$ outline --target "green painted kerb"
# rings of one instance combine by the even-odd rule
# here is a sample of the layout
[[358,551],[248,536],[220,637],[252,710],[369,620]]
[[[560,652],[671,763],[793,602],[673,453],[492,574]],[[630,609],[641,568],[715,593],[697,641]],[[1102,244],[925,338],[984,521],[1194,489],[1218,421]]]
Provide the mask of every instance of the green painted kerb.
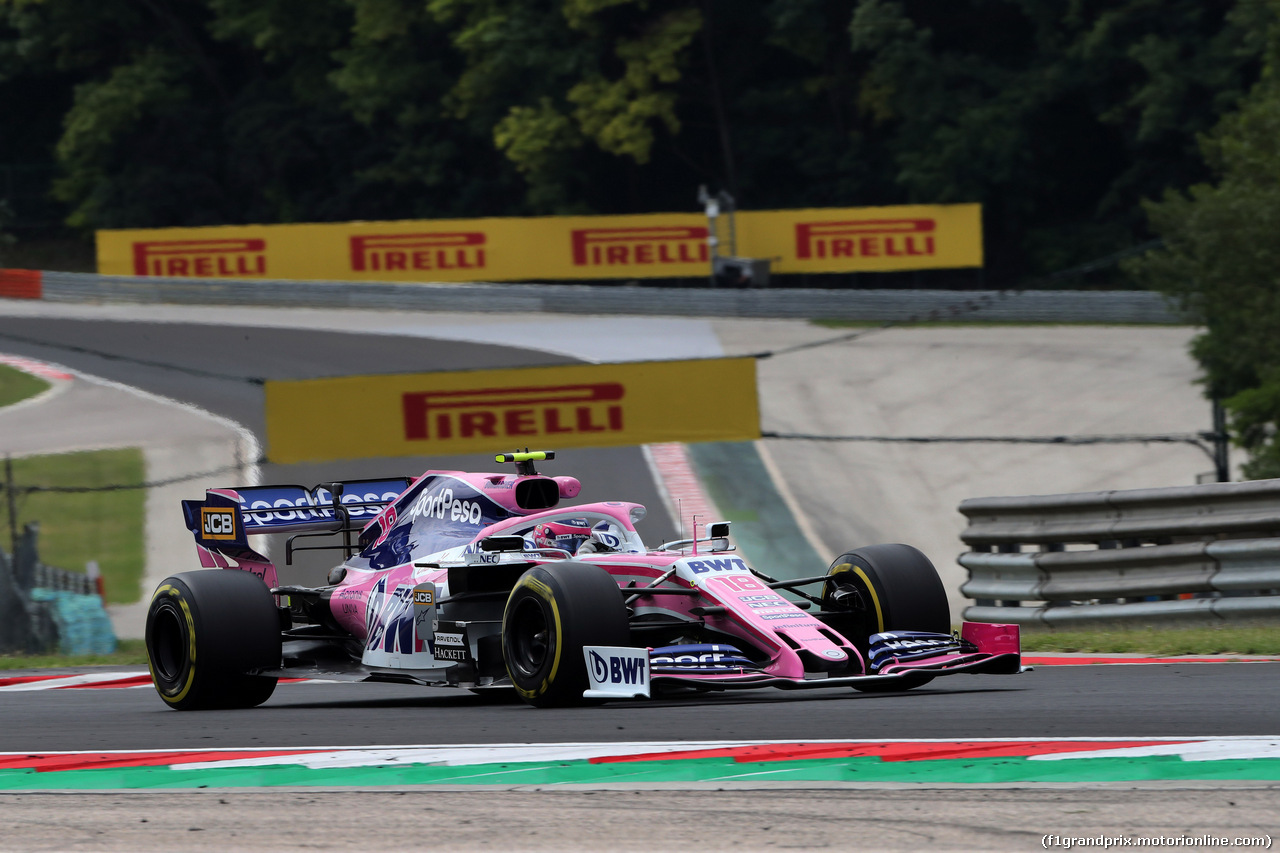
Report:
[[740,763],[724,758],[592,764],[585,761],[472,765],[457,767],[420,764],[392,764],[353,768],[311,769],[291,765],[245,768],[178,770],[165,767],[38,772],[31,770],[0,770],[0,790],[206,788],[293,786],[362,787],[444,784],[451,785],[528,785],[763,781],[964,784],[1038,782],[1077,782],[1219,780],[1251,780],[1280,781],[1280,759],[1185,761],[1176,756],[1107,758],[1037,761],[1020,758],[954,759],[890,762],[875,758]]

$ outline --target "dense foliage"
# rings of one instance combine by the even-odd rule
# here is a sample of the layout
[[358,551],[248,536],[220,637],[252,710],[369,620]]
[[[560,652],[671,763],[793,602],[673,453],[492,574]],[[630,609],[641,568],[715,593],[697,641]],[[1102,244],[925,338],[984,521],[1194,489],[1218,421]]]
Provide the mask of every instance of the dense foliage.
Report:
[[1208,178],[1195,144],[1256,80],[1269,7],[1257,0],[236,0],[0,0],[0,175],[26,176],[23,192],[9,191],[20,229],[51,190],[64,220],[73,228],[695,209],[698,184],[729,190],[747,208],[979,201],[985,206],[989,284],[1012,285],[1128,248],[1150,237],[1140,201]]
[[1213,182],[1195,185],[1187,192],[1169,191],[1162,201],[1148,205],[1152,226],[1164,238],[1164,247],[1131,265],[1138,278],[1180,300],[1205,327],[1191,347],[1203,368],[1207,395],[1222,400],[1238,442],[1252,453],[1245,473],[1252,478],[1280,477],[1280,445],[1274,440],[1280,424],[1280,209],[1280,67],[1280,31],[1272,30],[1264,74],[1237,111],[1230,114],[1203,141],[1204,156],[1213,171]]

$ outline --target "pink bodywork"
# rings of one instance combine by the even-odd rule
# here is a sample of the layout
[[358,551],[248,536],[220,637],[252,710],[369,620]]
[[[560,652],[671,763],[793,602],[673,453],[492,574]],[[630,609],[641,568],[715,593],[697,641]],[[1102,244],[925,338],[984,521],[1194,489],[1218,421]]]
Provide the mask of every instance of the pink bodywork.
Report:
[[[657,614],[705,622],[708,628],[742,640],[770,655],[762,671],[679,673],[679,682],[750,683],[805,680],[805,674],[839,669],[847,673],[867,673],[866,661],[850,641],[773,590],[747,570],[745,563],[728,552],[649,551],[645,553],[608,553],[580,555],[572,559],[595,564],[614,576],[638,615]],[[432,475],[446,475],[464,481],[516,516],[481,528],[472,541],[527,530],[541,520],[579,513],[606,516],[638,539],[632,518],[639,504],[620,502],[602,502],[538,511],[523,510],[515,503],[515,475],[427,471],[409,487]],[[448,569],[406,563],[385,570],[351,569],[330,599],[330,609],[337,622],[357,639],[366,639],[369,623],[367,606],[375,586],[385,577],[385,590],[428,583],[441,587],[447,583]],[[893,674],[915,669],[947,669],[998,655],[1017,672],[1019,646],[1017,625],[964,624],[962,637],[978,646],[978,654],[940,656],[881,667],[881,674]],[[278,585],[275,566],[263,556],[250,550],[229,555],[197,545],[202,566],[248,570],[263,579],[270,588]],[[699,596],[645,594],[639,589],[672,570],[681,561],[716,567],[692,581],[672,573],[663,586],[699,590]],[[398,521],[393,501],[363,528],[376,528],[383,539]],[[572,477],[554,477],[562,497],[576,497],[581,484]],[[726,613],[693,613],[696,608],[725,607]],[[534,562],[554,563],[556,558],[545,554]],[[212,490],[235,499],[233,490]],[[417,563],[433,559],[433,555],[418,555]]]

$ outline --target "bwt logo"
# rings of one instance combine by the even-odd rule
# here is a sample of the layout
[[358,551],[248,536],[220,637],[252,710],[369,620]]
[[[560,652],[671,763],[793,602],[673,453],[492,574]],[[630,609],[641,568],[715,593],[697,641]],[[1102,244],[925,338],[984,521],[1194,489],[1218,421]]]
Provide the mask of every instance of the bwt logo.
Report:
[[595,651],[589,651],[594,682],[616,684],[641,685],[644,681],[645,658],[631,656],[627,657],[611,655],[607,660]]
[[796,224],[796,257],[801,260],[846,257],[899,257],[935,255],[935,241],[936,221],[932,219],[888,219],[801,223]]
[[574,229],[571,233],[572,257],[575,266],[604,266],[691,263],[698,262],[707,263],[709,259],[707,242],[708,230],[705,226]]
[[488,438],[543,436],[571,433],[617,432],[623,430],[623,409],[620,402],[626,391],[621,383],[597,383],[580,385],[501,388],[458,391],[413,392],[402,394],[405,440]]
[[201,511],[202,525],[202,534],[205,539],[227,540],[236,539],[235,510],[229,509],[202,507]]
[[706,559],[698,561],[688,561],[687,566],[694,574],[701,574],[710,572],[729,571],[750,572],[745,563],[741,558],[725,558],[721,559]]
[[265,239],[218,239],[214,240],[182,240],[133,242],[134,273],[138,276],[167,276],[228,277],[266,275]]
[[358,272],[368,271],[481,269],[486,265],[485,251],[486,237],[484,232],[438,232],[389,235],[371,235],[350,237],[351,270]]

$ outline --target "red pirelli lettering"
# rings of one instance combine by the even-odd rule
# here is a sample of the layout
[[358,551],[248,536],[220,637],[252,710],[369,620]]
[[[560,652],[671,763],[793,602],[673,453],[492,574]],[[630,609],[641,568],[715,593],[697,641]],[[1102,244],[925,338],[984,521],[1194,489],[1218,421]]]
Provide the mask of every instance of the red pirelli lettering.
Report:
[[620,382],[571,385],[493,388],[461,391],[410,392],[402,394],[402,410],[405,439],[411,441],[485,437],[516,437],[577,432],[614,432],[623,430],[624,419],[622,404],[626,389]]

